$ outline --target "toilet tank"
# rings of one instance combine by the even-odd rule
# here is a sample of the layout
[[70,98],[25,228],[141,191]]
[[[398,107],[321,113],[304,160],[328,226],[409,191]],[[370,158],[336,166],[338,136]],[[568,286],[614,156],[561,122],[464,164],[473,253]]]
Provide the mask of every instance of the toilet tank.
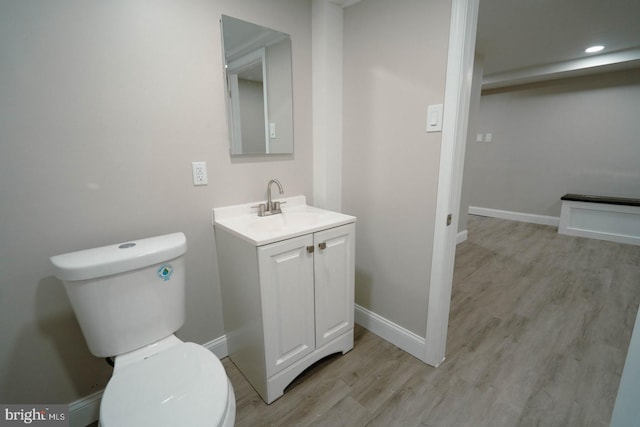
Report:
[[185,317],[185,280],[184,255],[186,251],[186,238],[182,232],[54,256],[50,258],[56,277],[62,280],[91,353],[99,357],[117,356],[139,348],[171,335],[183,325]]

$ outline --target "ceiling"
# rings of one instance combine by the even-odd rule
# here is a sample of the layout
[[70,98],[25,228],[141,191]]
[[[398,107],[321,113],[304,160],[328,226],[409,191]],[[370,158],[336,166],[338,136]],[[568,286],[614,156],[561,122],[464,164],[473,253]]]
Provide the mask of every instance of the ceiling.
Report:
[[[554,70],[580,68],[582,75],[595,66],[640,67],[640,0],[480,0],[476,52],[484,57],[485,86],[488,77],[495,76],[494,81],[520,75],[546,74]],[[586,54],[583,49],[595,44],[604,45],[605,49],[597,54]]]

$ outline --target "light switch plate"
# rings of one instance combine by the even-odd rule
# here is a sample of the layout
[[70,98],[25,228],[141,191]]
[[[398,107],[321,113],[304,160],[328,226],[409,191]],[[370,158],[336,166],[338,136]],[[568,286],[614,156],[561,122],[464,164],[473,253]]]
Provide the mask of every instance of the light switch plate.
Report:
[[433,105],[429,105],[427,113],[427,121],[426,132],[438,132],[442,131],[443,104],[437,104]]

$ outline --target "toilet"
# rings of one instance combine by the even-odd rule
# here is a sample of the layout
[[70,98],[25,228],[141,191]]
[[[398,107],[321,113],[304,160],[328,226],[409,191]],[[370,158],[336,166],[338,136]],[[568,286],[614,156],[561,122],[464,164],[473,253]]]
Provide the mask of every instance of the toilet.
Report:
[[185,323],[185,267],[186,239],[183,232],[165,235],[50,257],[56,276],[64,282],[67,293],[91,353],[99,357],[115,357],[113,374],[104,391],[100,408],[100,426],[107,427],[213,426],[218,427],[233,426],[235,419],[235,397],[233,388],[220,361],[212,352],[197,344],[182,341],[173,334]]

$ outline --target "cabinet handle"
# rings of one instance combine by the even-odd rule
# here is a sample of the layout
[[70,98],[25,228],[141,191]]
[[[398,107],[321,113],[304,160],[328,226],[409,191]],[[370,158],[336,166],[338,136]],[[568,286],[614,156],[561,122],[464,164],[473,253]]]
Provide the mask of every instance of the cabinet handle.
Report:
[[321,242],[323,243],[319,243],[318,246],[320,250],[322,250],[326,249],[326,242]]
[[308,246],[306,247],[307,253],[313,253],[314,251],[314,246],[312,245],[310,246]]

